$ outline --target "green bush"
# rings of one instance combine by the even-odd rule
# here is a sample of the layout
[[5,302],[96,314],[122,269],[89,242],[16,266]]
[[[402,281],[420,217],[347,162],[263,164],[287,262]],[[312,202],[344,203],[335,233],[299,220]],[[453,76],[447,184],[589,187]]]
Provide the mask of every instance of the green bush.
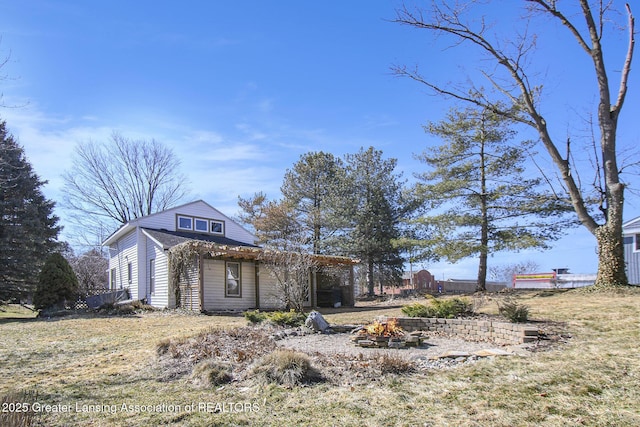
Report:
[[267,314],[267,319],[271,322],[281,326],[287,326],[294,327],[303,325],[305,321],[307,316],[303,313],[298,312],[291,310],[287,312],[283,311],[275,311]]
[[261,312],[258,310],[253,310],[251,311],[245,311],[243,314],[246,319],[250,322],[254,324],[260,323],[266,319],[266,313]]
[[66,302],[72,302],[77,299],[78,289],[78,281],[76,276],[70,265],[62,255],[58,253],[53,253],[46,261],[40,273],[38,285],[33,298],[34,305],[36,309],[64,308]]
[[473,313],[473,304],[466,298],[456,298],[458,297],[450,299],[434,299],[432,303],[436,312],[436,317],[449,318],[454,318],[460,316],[469,315]]
[[432,299],[429,305],[417,303],[412,304],[402,307],[402,312],[409,317],[425,317],[448,318],[454,318],[459,316],[470,315],[473,311],[473,304],[465,298],[459,298],[455,297],[450,299]]
[[411,317],[433,317],[431,308],[424,305],[420,303],[415,303],[406,305],[401,308],[401,310],[406,316]]
[[505,317],[509,320],[514,323],[523,323],[528,321],[529,313],[529,307],[526,305],[517,303],[517,302],[511,299],[509,299],[504,302],[500,304],[498,304],[499,314]]
[[280,326],[285,326],[294,327],[303,325],[306,319],[306,315],[303,313],[297,312],[293,310],[286,311],[261,312],[258,310],[244,312],[244,317],[250,322],[254,324],[260,323],[267,321]]

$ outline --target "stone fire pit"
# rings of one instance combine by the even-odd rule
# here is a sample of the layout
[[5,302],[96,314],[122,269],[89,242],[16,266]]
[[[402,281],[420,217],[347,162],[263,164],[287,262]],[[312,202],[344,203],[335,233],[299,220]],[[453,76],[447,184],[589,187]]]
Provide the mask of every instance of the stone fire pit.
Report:
[[392,318],[387,321],[380,321],[376,320],[372,324],[366,325],[352,335],[351,339],[358,347],[373,348],[392,348],[415,347],[421,345],[421,332],[417,332],[408,334],[399,326],[397,319]]

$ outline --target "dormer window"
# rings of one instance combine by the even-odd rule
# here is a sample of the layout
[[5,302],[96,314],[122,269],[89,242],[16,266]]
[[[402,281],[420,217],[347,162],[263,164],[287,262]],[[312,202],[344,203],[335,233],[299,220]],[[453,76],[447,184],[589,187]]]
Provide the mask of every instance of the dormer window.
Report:
[[178,216],[177,221],[177,228],[181,230],[193,230],[193,219],[190,217]]
[[224,233],[224,222],[220,221],[211,220],[210,223],[210,232],[213,234],[218,234],[223,235]]
[[221,220],[217,220],[195,217],[184,215],[176,215],[176,229],[179,231],[194,231],[199,233],[203,233],[224,236],[225,234],[225,222]]
[[209,222],[208,221],[204,219],[196,218],[195,221],[195,231],[206,233],[208,230],[208,226]]

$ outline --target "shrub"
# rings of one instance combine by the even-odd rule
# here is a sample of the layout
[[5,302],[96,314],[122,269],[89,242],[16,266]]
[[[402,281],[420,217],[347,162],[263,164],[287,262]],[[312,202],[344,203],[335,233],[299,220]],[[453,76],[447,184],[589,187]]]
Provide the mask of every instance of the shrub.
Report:
[[312,366],[309,358],[306,354],[290,350],[276,350],[259,360],[252,370],[253,374],[260,380],[265,383],[275,383],[287,386],[295,386],[319,381],[323,378],[318,371]]
[[278,325],[294,327],[303,325],[306,319],[306,315],[303,313],[297,312],[293,310],[285,311],[261,312],[258,310],[244,312],[244,317],[250,322],[254,324],[261,323],[265,320]]
[[192,374],[192,379],[195,383],[208,388],[231,382],[232,378],[230,365],[218,362],[211,359],[200,361],[193,369]]
[[156,355],[161,356],[168,353],[172,345],[173,344],[171,340],[167,338],[165,338],[156,344]]
[[500,314],[505,317],[509,320],[514,323],[522,323],[528,321],[529,313],[529,307],[526,305],[517,303],[517,302],[511,299],[507,299],[504,303],[498,304],[499,315]]
[[246,319],[253,324],[255,324],[260,323],[266,319],[266,313],[261,312],[258,310],[254,310],[252,311],[245,311],[243,314]]
[[450,299],[434,299],[432,303],[436,313],[435,317],[448,318],[454,318],[460,316],[473,314],[473,305],[468,299],[455,297]]
[[36,309],[63,308],[66,301],[75,301],[78,293],[78,283],[77,278],[71,267],[64,257],[58,253],[53,253],[46,261],[40,273],[38,285],[34,295],[33,303]]
[[387,373],[398,374],[409,373],[415,371],[415,367],[414,363],[398,355],[383,354],[377,361],[378,368],[382,374],[389,374]]
[[120,315],[131,315],[136,313],[136,309],[134,308],[132,304],[124,304],[120,305],[115,305],[114,310],[115,314]]
[[419,303],[414,303],[412,304],[406,305],[401,308],[401,310],[406,316],[411,317],[432,317],[432,310],[428,307],[423,304]]
[[267,314],[267,319],[271,322],[281,326],[288,326],[292,327],[299,326],[303,325],[305,321],[307,316],[303,313],[298,312],[291,310],[287,312],[283,311],[275,311]]
[[457,298],[445,299],[432,299],[430,305],[426,305],[418,303],[407,305],[401,308],[403,313],[409,317],[425,317],[448,318],[452,318],[465,315],[470,315],[473,311],[473,304],[466,299],[455,297]]
[[136,300],[130,303],[134,310],[139,311],[155,311],[159,310],[156,307],[146,304],[139,300]]

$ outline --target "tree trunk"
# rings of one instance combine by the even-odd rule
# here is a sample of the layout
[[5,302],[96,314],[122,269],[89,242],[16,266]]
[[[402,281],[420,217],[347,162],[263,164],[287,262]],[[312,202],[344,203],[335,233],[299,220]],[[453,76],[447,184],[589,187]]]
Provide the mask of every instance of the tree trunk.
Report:
[[624,186],[620,183],[616,185],[609,186],[609,198],[610,204],[607,210],[607,222],[603,225],[599,226],[594,232],[598,245],[599,259],[598,272],[595,285],[601,288],[624,286],[628,285],[628,280],[625,267],[624,248],[622,235],[623,197]]
[[624,253],[623,246],[620,242],[619,233],[612,231],[605,225],[599,228],[597,232],[597,237],[599,256],[598,271],[595,286],[601,288],[624,286],[628,284],[625,268]]
[[481,212],[481,229],[480,252],[476,292],[486,292],[486,287],[487,263],[489,242],[488,231],[489,224],[488,215],[486,172],[485,143],[486,139],[485,130],[485,112],[483,112],[481,120],[480,157],[480,190]]
[[373,297],[375,293],[374,278],[374,264],[372,260],[368,260],[368,296]]
[[482,251],[480,255],[478,271],[478,275],[476,288],[476,292],[486,292],[486,286],[487,264],[487,255],[486,251]]

